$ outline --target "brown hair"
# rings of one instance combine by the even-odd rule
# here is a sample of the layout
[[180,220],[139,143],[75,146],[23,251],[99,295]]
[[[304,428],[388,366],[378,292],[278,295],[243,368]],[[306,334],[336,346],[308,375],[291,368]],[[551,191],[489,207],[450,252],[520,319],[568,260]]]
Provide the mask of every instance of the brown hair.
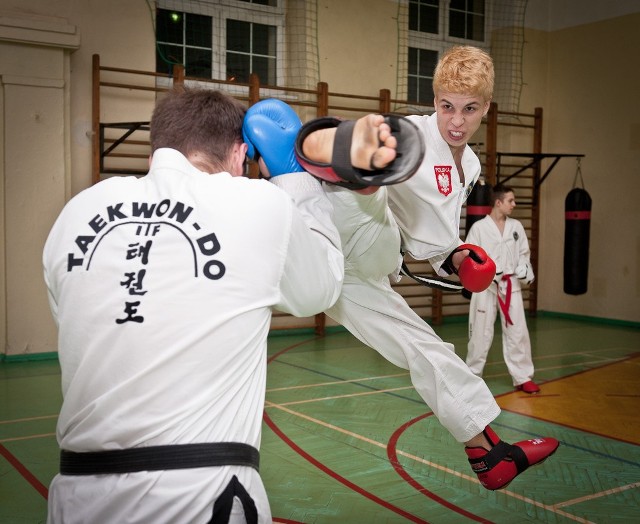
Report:
[[491,188],[491,201],[494,206],[496,200],[502,201],[508,192],[514,193],[513,187],[500,183],[499,183]]
[[491,100],[493,93],[495,72],[492,59],[488,53],[476,47],[470,46],[454,46],[446,51],[439,61],[434,73],[433,84],[434,94],[443,91],[460,94],[468,94],[482,97],[487,101]]
[[196,152],[212,165],[223,169],[235,143],[242,143],[242,124],[246,109],[241,102],[220,91],[196,88],[176,88],[171,91],[156,104],[150,124],[150,139],[152,152],[160,148],[173,148],[188,157]]

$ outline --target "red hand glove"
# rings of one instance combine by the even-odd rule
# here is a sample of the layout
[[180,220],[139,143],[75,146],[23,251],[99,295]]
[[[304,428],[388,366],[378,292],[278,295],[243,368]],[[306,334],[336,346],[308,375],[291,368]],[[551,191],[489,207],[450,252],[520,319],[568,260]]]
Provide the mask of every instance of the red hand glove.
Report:
[[472,292],[481,292],[487,289],[493,280],[496,273],[496,266],[494,262],[481,247],[470,244],[463,244],[454,250],[452,254],[464,250],[469,250],[469,256],[464,258],[457,271],[460,281],[464,288]]

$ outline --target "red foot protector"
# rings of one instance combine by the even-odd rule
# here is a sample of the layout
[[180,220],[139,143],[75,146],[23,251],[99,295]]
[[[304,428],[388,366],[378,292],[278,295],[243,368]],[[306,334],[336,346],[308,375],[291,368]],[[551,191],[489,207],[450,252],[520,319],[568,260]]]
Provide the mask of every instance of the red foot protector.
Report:
[[469,462],[473,470],[478,476],[481,483],[486,489],[493,490],[501,489],[511,482],[514,478],[529,467],[540,463],[555,452],[560,444],[556,439],[546,437],[532,439],[511,444],[501,441],[492,429],[488,426],[483,432],[493,447],[489,452],[481,447],[465,448]]
[[[424,140],[418,127],[408,119],[392,115],[384,115],[386,123],[390,126],[392,134],[397,140],[396,159],[383,169],[377,169],[372,166],[371,170],[360,169],[352,166],[350,152],[355,121],[338,119],[333,117],[324,117],[312,120],[302,126],[295,142],[295,151],[298,161],[307,172],[327,182],[356,190],[372,186],[390,185],[403,182],[415,174],[422,162],[425,152]],[[302,151],[302,144],[307,136],[316,130],[337,127],[332,156],[331,164],[316,162],[306,158]]]

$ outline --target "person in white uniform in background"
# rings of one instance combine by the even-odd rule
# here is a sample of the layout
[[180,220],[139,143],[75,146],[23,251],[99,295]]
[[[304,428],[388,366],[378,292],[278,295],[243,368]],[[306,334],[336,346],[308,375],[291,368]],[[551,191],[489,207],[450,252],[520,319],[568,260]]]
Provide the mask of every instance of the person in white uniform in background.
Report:
[[229,522],[270,523],[271,512],[258,467],[266,376],[266,345],[273,308],[298,316],[314,315],[333,305],[341,290],[344,263],[338,234],[331,220],[331,205],[317,180],[306,173],[283,174],[268,181],[243,177],[247,146],[241,137],[245,105],[219,91],[186,89],[173,91],[159,101],[152,116],[150,138],[152,153],[148,175],[109,178],[87,189],[68,201],[50,232],[43,253],[44,274],[52,312],[59,330],[58,347],[62,376],[63,403],[56,428],[61,453],[61,471],[50,484],[48,523],[74,523]]
[[[486,489],[501,489],[529,466],[539,463],[554,452],[560,443],[555,439],[546,437],[508,444],[500,440],[489,424],[499,415],[500,409],[485,382],[472,373],[451,344],[443,341],[391,286],[390,281],[398,276],[401,260],[401,249],[417,258],[428,259],[441,276],[458,273],[465,286],[490,285],[496,268],[483,257],[473,258],[483,251],[476,246],[462,243],[458,235],[461,207],[480,173],[480,162],[467,143],[479,126],[489,107],[493,86],[493,64],[488,54],[474,47],[454,47],[442,57],[434,75],[435,115],[409,117],[423,135],[426,151],[417,174],[401,183],[378,188],[325,184],[324,188],[334,207],[334,219],[340,233],[345,260],[345,281],[338,302],[325,313],[398,367],[408,370],[414,387],[445,428],[464,446],[472,468]],[[282,150],[285,142],[292,150],[297,137],[306,136],[306,129],[320,129],[304,140],[299,165],[324,180],[333,180],[325,172],[335,164],[339,122],[321,118],[302,125],[296,113],[282,101],[264,100],[249,108],[243,129],[251,157],[254,148],[269,167],[273,149]],[[357,126],[353,133],[355,143],[362,143]]]
[[535,277],[530,260],[530,252],[528,240],[522,223],[510,217],[516,205],[514,190],[508,186],[499,184],[492,188],[491,199],[493,206],[490,214],[473,224],[468,233],[466,241],[482,246],[495,262],[497,267],[495,280],[487,290],[472,294],[470,304],[468,353],[465,361],[475,375],[482,376],[483,371],[493,339],[496,316],[500,314],[502,330],[502,348],[504,359],[515,388],[529,394],[536,394],[541,390],[533,380],[534,372],[530,339],[526,320],[521,288],[522,284],[531,284]]

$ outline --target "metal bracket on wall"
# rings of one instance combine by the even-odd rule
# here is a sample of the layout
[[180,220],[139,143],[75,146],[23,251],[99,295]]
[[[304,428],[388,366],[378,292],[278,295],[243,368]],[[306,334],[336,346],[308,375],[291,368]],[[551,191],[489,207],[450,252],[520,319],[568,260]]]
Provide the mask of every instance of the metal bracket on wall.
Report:
[[570,154],[548,153],[511,153],[497,152],[497,178],[499,179],[502,156],[509,157],[531,158],[530,162],[511,174],[500,182],[504,183],[524,171],[534,167],[544,159],[549,158],[554,158],[554,159],[536,185],[540,186],[560,160],[562,158],[568,157],[573,158],[583,158],[585,154]]
[[[127,144],[131,135],[137,131],[149,132],[150,128],[150,122],[125,122],[121,123],[101,123],[99,140],[100,142],[100,174],[107,174],[144,175],[148,170],[109,168],[105,166],[105,160],[110,156],[119,156],[129,158],[141,158],[148,157],[148,153],[144,154],[116,154],[115,151],[119,146]],[[121,136],[108,141],[105,136],[105,130],[112,129],[124,130]],[[148,148],[148,140],[143,141],[131,141],[130,143],[140,146],[144,146]],[[106,147],[107,142],[111,142],[110,146]]]

